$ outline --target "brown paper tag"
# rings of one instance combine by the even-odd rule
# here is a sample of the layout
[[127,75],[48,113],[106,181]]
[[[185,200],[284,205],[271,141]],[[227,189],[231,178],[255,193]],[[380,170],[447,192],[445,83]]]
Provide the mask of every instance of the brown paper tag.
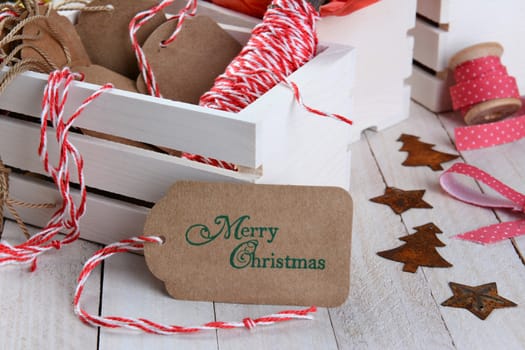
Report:
[[351,197],[344,189],[332,187],[317,187],[185,182],[177,182],[161,200],[152,209],[145,223],[145,234],[165,237],[164,245],[148,244],[145,248],[146,262],[152,273],[164,282],[170,295],[178,299],[260,304],[309,305],[332,307],[342,304],[348,297],[352,218],[353,207]]
[[[222,74],[227,66],[240,51],[242,47],[239,43],[210,18],[205,16],[198,16],[185,20],[181,30],[174,41],[165,47],[160,47],[160,43],[171,35],[175,29],[176,21],[170,21],[162,25],[153,32],[143,45],[143,49],[153,71],[163,97],[178,101],[198,104],[200,96],[209,90],[213,85],[215,79],[218,75]],[[137,80],[137,88],[139,92],[147,93],[147,88],[141,75]]]
[[[139,74],[136,58],[131,46],[128,26],[133,17],[138,13],[157,5],[159,1],[153,0],[93,0],[89,6],[98,6],[113,5],[113,11],[80,12],[76,28],[93,63],[103,66],[130,78],[135,80]],[[138,44],[143,44],[146,39],[159,25],[165,21],[165,14],[161,11],[142,27],[137,33]]]
[[[22,59],[33,58],[43,61],[44,59],[39,51],[43,52],[53,64],[61,68],[67,65],[71,66],[80,65],[89,65],[90,61],[89,57],[77,33],[73,24],[65,17],[60,15],[55,11],[51,11],[49,17],[36,20],[25,25],[23,32],[24,36],[29,38],[24,39],[24,44],[31,45],[22,49],[21,54]],[[68,50],[72,61],[68,62],[64,47]]]
[[84,77],[83,81],[90,83],[99,85],[103,85],[107,83],[112,83],[115,88],[127,91],[133,92],[137,92],[135,81],[126,77],[107,68],[97,65],[93,64],[86,66],[73,66],[71,71],[82,73]]

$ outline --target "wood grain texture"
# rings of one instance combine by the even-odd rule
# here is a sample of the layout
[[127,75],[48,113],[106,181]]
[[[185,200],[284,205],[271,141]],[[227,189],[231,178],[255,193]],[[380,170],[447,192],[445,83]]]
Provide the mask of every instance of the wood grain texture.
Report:
[[[155,278],[147,268],[144,257],[128,253],[115,256],[105,261],[102,301],[102,315],[108,316],[113,315],[135,317],[141,317],[164,324],[174,324],[184,326],[194,326],[214,321],[214,311],[212,302],[191,302],[175,300],[165,292],[163,283]],[[113,332],[107,329],[102,329],[100,335],[100,345],[99,350],[110,349],[174,349],[178,348],[189,349],[217,349],[217,339],[216,332],[212,331],[195,334],[164,336],[122,331]]]
[[[321,308],[315,314],[315,320],[303,320],[287,322],[281,324],[268,327],[261,326],[249,331],[245,329],[239,329],[231,331],[226,330],[222,330],[218,332],[219,349],[231,350],[250,349],[274,349],[278,350],[313,349],[324,349],[328,350],[337,349],[337,345],[327,309]],[[282,310],[293,309],[297,309],[297,307],[240,305],[228,304],[216,304],[215,307],[218,320],[241,320],[246,317],[256,318],[257,317],[271,314]]]
[[[382,171],[395,171],[402,161],[384,164],[384,169],[379,169],[366,139],[352,145],[353,159],[351,193],[355,203],[352,251],[350,297],[344,306],[330,310],[338,343],[341,349],[377,349],[381,348],[402,349],[453,349],[453,341],[447,331],[423,271],[412,274],[401,272],[401,264],[389,261],[376,255],[376,252],[399,245],[398,237],[408,234],[411,230],[404,226],[398,215],[393,214],[390,208],[368,201],[385,188]],[[395,144],[391,144],[385,157],[396,158]],[[375,138],[381,135],[367,132],[367,138]],[[412,184],[404,188],[414,188]],[[387,185],[398,185],[393,182]]]
[[[441,228],[444,233],[440,238],[448,246],[439,253],[455,266],[450,269],[422,269],[437,303],[442,302],[450,296],[449,281],[473,285],[496,281],[502,295],[520,304],[525,293],[525,269],[510,241],[487,247],[458,240],[452,239],[453,235],[484,225],[496,223],[497,219],[490,210],[471,206],[454,200],[440,190],[438,183],[438,173],[429,172],[429,169],[400,167],[404,155],[400,152],[392,152],[396,139],[401,132],[417,133],[423,140],[438,145],[440,150],[453,153],[454,149],[447,134],[434,114],[417,105],[413,105],[412,115],[418,116],[371,138],[371,148],[388,184],[401,187],[411,186],[427,188],[427,200],[435,206],[431,212],[409,211],[402,215],[403,221],[407,227],[412,227],[428,222],[433,222]],[[518,325],[523,317],[523,311],[519,309],[509,310],[499,310],[484,322],[476,322],[469,313],[463,313],[459,310],[446,308],[439,310],[455,343],[458,348],[471,348],[486,349],[502,346],[509,348],[520,348],[525,341],[525,336]],[[485,158],[484,162],[498,162],[500,158]]]
[[[94,253],[100,246],[85,242],[76,242],[58,251],[49,252],[40,256],[37,269],[34,273],[28,272],[28,266],[21,265],[5,266],[1,268],[0,309],[2,316],[0,320],[0,349],[96,349],[97,343],[97,330],[86,326],[74,316],[72,303],[76,280],[85,260]],[[96,313],[99,305],[100,272],[95,272],[85,290],[83,300],[85,308]],[[16,224],[7,220],[3,238],[11,244],[20,244],[24,239]]]

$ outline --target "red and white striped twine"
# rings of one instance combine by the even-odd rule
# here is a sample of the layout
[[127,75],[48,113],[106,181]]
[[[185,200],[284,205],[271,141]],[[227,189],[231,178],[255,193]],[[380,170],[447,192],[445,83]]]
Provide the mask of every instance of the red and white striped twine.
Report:
[[[340,115],[330,113],[309,107],[303,102],[299,89],[296,84],[288,80],[288,76],[315,56],[318,42],[315,27],[318,13],[307,0],[274,0],[267,11],[262,22],[253,29],[251,37],[245,47],[226,69],[224,73],[217,78],[212,89],[202,96],[199,104],[204,107],[233,112],[239,112],[254,101],[279,83],[284,83],[292,90],[297,103],[310,112],[320,116],[333,118],[352,125],[352,121]],[[161,96],[152,71],[142,50],[134,38],[136,31],[149,19],[162,9],[161,5],[168,1],[164,1],[158,6],[138,14],[130,24],[130,33],[133,45],[149,94],[157,97]],[[183,153],[184,158],[231,170],[237,170],[236,165],[223,161],[209,158],[199,155]],[[196,10],[196,1],[190,0],[184,9],[176,16],[180,20],[175,33],[162,43],[166,45],[174,40],[182,25],[182,20],[187,14],[194,15]]]
[[[10,264],[20,264],[31,263],[31,271],[36,270],[36,260],[39,255],[51,249],[59,249],[62,245],[74,242],[79,236],[79,220],[85,212],[86,200],[86,189],[83,170],[84,163],[81,155],[73,144],[69,142],[68,135],[69,130],[74,122],[87,106],[104,92],[111,88],[111,84],[106,84],[86,99],[68,119],[64,117],[64,108],[67,101],[70,86],[72,82],[81,76],[71,72],[67,67],[62,70],[50,73],[48,83],[45,88],[42,104],[40,144],[38,153],[43,162],[44,169],[57,185],[62,201],[61,207],[56,211],[44,228],[22,244],[13,246],[6,242],[0,243],[0,266]],[[59,148],[59,160],[56,166],[51,165],[49,161],[48,144],[48,120],[56,131],[56,138]],[[80,195],[79,204],[75,203],[70,191],[70,183],[71,177],[69,169],[70,160],[74,161],[80,188]],[[53,240],[58,233],[65,233],[65,237],[61,240]]]
[[96,327],[121,328],[142,331],[141,332],[164,335],[169,335],[181,333],[193,333],[210,330],[243,328],[252,329],[257,326],[267,326],[290,320],[313,319],[312,313],[316,313],[316,307],[313,306],[309,308],[300,310],[287,310],[254,319],[249,318],[245,318],[240,322],[232,322],[214,321],[198,326],[189,326],[167,325],[158,323],[142,318],[135,318],[115,316],[97,316],[89,313],[80,307],[80,301],[84,288],[85,284],[91,273],[102,261],[114,254],[118,253],[144,250],[144,243],[151,243],[162,244],[162,238],[154,236],[139,236],[111,244],[101,249],[92,257],[86,262],[79,276],[74,298],[74,313],[85,323]]
[[[173,3],[176,0],[163,0],[157,5],[149,9],[136,14],[129,24],[129,29],[131,44],[136,57],[140,72],[141,72],[149,95],[162,98],[160,90],[153,71],[138,41],[136,34],[145,23],[146,23],[165,8]],[[175,31],[171,35],[171,36],[159,44],[161,46],[165,46],[174,41],[180,31],[185,20],[189,16],[194,16],[197,9],[197,0],[189,0],[184,8],[181,9],[178,14],[170,18],[170,20],[178,20]]]

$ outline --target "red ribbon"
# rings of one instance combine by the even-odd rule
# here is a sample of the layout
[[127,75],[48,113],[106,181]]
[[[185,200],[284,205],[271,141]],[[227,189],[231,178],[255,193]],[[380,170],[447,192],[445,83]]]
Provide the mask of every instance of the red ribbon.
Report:
[[[516,191],[477,167],[462,163],[456,163],[440,176],[440,183],[442,188],[449,194],[460,201],[481,207],[497,209],[510,209],[514,211],[525,213],[525,195]],[[461,239],[484,244],[488,244],[511,238],[525,234],[525,219],[515,221],[496,224],[480,228],[457,235],[456,237]],[[456,181],[455,175],[463,175],[472,178],[481,182],[493,189],[502,196],[496,197],[483,193],[479,193],[463,185]]]
[[481,102],[502,98],[520,98],[518,87],[515,78],[508,75],[506,68],[502,65],[499,57],[495,56],[487,56],[467,61],[457,66],[454,71],[454,76],[457,84],[450,87],[450,93],[454,110],[460,110],[463,116],[475,105]]
[[454,130],[456,147],[458,151],[480,149],[513,142],[525,138],[525,113],[524,115],[517,117],[495,122],[477,125],[463,127],[459,127]]

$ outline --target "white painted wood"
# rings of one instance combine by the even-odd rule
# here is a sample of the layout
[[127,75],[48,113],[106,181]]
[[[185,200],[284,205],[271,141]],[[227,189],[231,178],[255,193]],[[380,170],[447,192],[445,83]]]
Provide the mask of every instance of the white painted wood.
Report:
[[347,44],[357,48],[356,77],[354,91],[354,113],[357,125],[363,124],[355,130],[360,131],[369,127],[374,127],[382,129],[405,119],[408,115],[409,98],[406,93],[405,80],[411,73],[413,42],[412,38],[407,35],[407,31],[414,26],[416,4],[416,0],[382,0],[355,13],[342,17],[330,17],[322,18],[318,24],[318,32],[321,40]]
[[[422,269],[438,305],[452,295],[448,285],[450,281],[471,285],[476,285],[496,281],[501,295],[522,305],[525,294],[525,269],[510,242],[504,242],[486,247],[481,245],[453,239],[453,235],[498,221],[490,210],[471,206],[455,200],[441,191],[438,182],[439,172],[433,172],[427,167],[405,167],[400,165],[406,156],[406,152],[391,152],[402,145],[395,141],[401,133],[410,133],[420,136],[423,141],[436,144],[435,149],[448,152],[455,152],[448,136],[436,116],[419,105],[414,105],[413,114],[418,118],[411,118],[406,122],[370,138],[370,145],[388,185],[406,189],[428,189],[424,199],[435,207],[431,210],[411,210],[402,215],[404,224],[409,228],[429,222],[434,222],[444,233],[439,237],[447,246],[439,250],[440,254],[455,266],[449,269]],[[457,348],[491,349],[496,347],[511,348],[521,348],[525,342],[525,338],[520,325],[524,316],[522,308],[497,310],[482,322],[465,310],[440,307],[440,311]],[[497,158],[485,158],[483,163],[498,162]],[[443,165],[447,169],[453,162]]]
[[417,13],[437,23],[449,23],[450,19],[450,4],[454,0],[418,0],[417,5]]
[[[350,297],[342,307],[330,309],[334,328],[340,349],[454,349],[453,342],[441,318],[440,312],[427,283],[425,274],[420,271],[415,274],[401,272],[401,264],[384,259],[376,255],[376,252],[392,248],[403,244],[397,238],[408,234],[407,229],[389,207],[370,202],[369,199],[382,194],[385,186],[381,171],[395,171],[400,164],[394,161],[379,169],[372,153],[368,146],[368,138],[373,139],[381,137],[381,132],[377,135],[366,131],[364,139],[352,145],[353,162],[351,192],[355,205],[352,244],[351,277],[350,282]],[[384,158],[396,157],[397,144],[393,143],[384,152]],[[411,184],[404,189],[415,189]],[[410,119],[400,124],[406,126]]]
[[[327,309],[323,308],[317,311],[314,320],[302,320],[286,322],[282,324],[266,327],[260,326],[250,331],[245,329],[229,330],[220,330],[218,333],[218,341],[219,349],[230,350],[245,349],[249,348],[254,349],[270,349],[280,350],[309,349],[323,349],[330,350],[338,348],[335,339],[331,323]],[[221,304],[217,303],[215,306],[217,319],[224,321],[240,321],[246,317],[256,318],[284,310],[295,309],[299,307],[273,306],[264,306]]]
[[[213,110],[193,105],[114,89],[102,96],[86,109],[76,123],[77,127],[88,129],[156,145],[212,157],[248,167],[255,168],[263,164],[263,159],[257,158],[260,152],[260,135],[258,130],[265,121],[267,115],[258,115],[243,111],[237,114]],[[48,76],[37,73],[27,72],[17,77],[0,97],[0,108],[32,116],[40,116],[42,91]],[[290,76],[289,79],[303,86],[304,93],[310,89],[315,93],[317,85],[303,83],[313,77],[319,77],[329,83],[334,76],[319,75],[318,71],[326,71],[324,55],[331,57],[331,63],[341,65],[340,70],[347,72],[348,62],[352,62],[352,49],[336,45],[325,50]],[[97,89],[96,85],[76,81],[70,92],[69,102],[66,106],[66,115],[71,115],[86,97]],[[272,89],[267,93],[274,106],[273,113],[283,113],[293,102],[293,94],[289,93],[281,97],[276,95],[280,93],[280,89]],[[347,81],[341,81],[340,90],[350,91],[352,80],[350,76]],[[261,102],[255,100],[254,105]]]
[[[76,242],[70,245],[65,246],[59,251],[54,251],[43,254],[38,260],[38,266],[36,271],[32,273],[28,271],[28,265],[16,266],[16,265],[1,267],[0,308],[2,315],[0,319],[0,349],[97,349],[97,329],[86,326],[74,316],[72,303],[76,279],[82,267],[83,261],[93,254],[99,246],[85,242]],[[86,287],[82,301],[86,309],[96,313],[99,305],[99,289],[100,275],[97,270]],[[2,238],[12,244],[21,244],[25,239],[15,223],[8,221],[5,228]]]
[[[148,209],[144,207],[89,193],[87,200],[87,212],[80,220],[81,226],[81,237],[96,242],[107,244],[142,233]],[[10,195],[14,198],[33,203],[50,203],[59,202],[60,197],[56,189],[52,184],[30,177],[11,174],[10,179]],[[25,222],[41,227],[45,226],[53,213],[53,209],[32,209],[16,208]],[[77,191],[72,191],[73,198],[78,203],[79,196]]]
[[[409,80],[412,87],[412,98],[434,112],[441,112],[450,110],[452,105],[448,87],[452,83],[447,83],[447,81],[427,72],[417,66],[413,66],[413,73]],[[451,75],[448,75],[448,79],[452,79]]]
[[[131,254],[119,254],[105,261],[104,272],[104,280],[102,300],[102,315],[108,316],[113,315],[146,318],[155,322],[185,326],[194,326],[203,324],[214,320],[213,302],[191,302],[175,300],[166,293],[162,282],[156,279],[148,270],[143,256]],[[202,334],[163,336],[144,334],[136,332],[124,331],[115,332],[107,329],[102,329],[100,333],[100,345],[99,350],[112,349],[175,349],[179,348],[188,349],[217,349],[217,336],[215,331],[206,332]]]
[[[155,202],[161,198],[172,184],[178,180],[217,181],[253,182],[259,176],[240,172],[234,172],[175,157],[114,142],[72,133],[69,137],[70,142],[77,147],[84,158],[85,164],[85,179],[88,186],[129,197],[151,202]],[[40,125],[13,119],[8,117],[0,116],[0,147],[3,151],[2,156],[3,161],[11,166],[37,173],[47,175],[39,158],[36,153],[40,140]],[[50,130],[48,136],[48,149],[52,163],[57,165],[59,152],[54,130]],[[75,165],[71,163],[70,171],[73,176],[72,181],[78,183]]]
[[[433,18],[438,15],[438,8],[446,8],[447,15],[438,21],[447,25],[448,29],[444,30],[421,20],[417,21],[415,29],[413,33],[415,38],[414,59],[424,65],[443,76],[446,74],[449,59],[458,51],[468,46],[483,42],[496,41],[502,44],[505,50],[501,60],[507,67],[509,74],[516,77],[521,91],[525,91],[525,66],[522,64],[525,50],[525,42],[521,39],[525,34],[525,26],[522,21],[525,15],[525,3],[520,0],[506,0],[495,2],[488,1],[482,2],[474,0],[455,1],[449,0],[445,1],[419,0],[419,5],[429,11],[432,7]],[[430,96],[424,99],[438,104],[439,108],[432,108],[431,105],[426,105],[434,111],[443,111],[450,110],[450,102],[430,94],[435,90],[440,90],[439,94],[448,93],[449,82],[446,86],[437,82],[428,92]],[[429,17],[428,11],[422,15]]]

